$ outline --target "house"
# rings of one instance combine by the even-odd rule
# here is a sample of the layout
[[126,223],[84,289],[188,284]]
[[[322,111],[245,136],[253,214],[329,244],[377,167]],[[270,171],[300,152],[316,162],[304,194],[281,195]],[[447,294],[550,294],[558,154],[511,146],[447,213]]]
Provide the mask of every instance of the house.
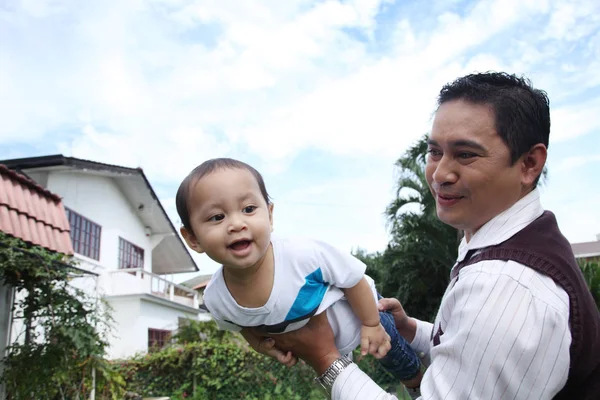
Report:
[[[40,246],[52,251],[69,255],[74,254],[70,238],[69,225],[63,205],[60,197],[43,188],[24,176],[17,173],[0,164],[0,231],[34,245]],[[0,282],[0,359],[5,356],[7,346],[13,342],[13,334],[12,311],[14,296],[14,289]],[[5,397],[1,383],[0,385],[0,399]]]
[[204,291],[212,276],[212,274],[208,274],[204,275],[199,275],[192,278],[181,283],[181,285],[188,287],[194,290],[198,293],[200,301],[203,303],[203,299]]
[[598,234],[596,241],[573,243],[571,245],[576,258],[583,261],[600,261],[600,234]]
[[198,268],[166,213],[142,169],[112,165],[59,155],[0,161],[10,168],[25,174],[41,186],[59,195],[62,199],[71,230],[70,234],[76,259],[82,269],[98,274],[96,285],[80,283],[79,288],[102,297],[112,309],[114,333],[109,340],[109,358],[125,358],[139,352],[147,352],[151,347],[163,345],[182,320],[200,318],[207,315],[200,307],[198,292],[173,282],[172,274],[198,271]]

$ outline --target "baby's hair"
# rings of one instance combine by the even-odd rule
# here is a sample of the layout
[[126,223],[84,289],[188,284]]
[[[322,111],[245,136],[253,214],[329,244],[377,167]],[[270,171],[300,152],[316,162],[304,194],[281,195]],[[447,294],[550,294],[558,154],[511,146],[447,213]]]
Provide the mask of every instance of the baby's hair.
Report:
[[267,204],[271,203],[262,175],[253,167],[241,161],[229,158],[215,158],[204,162],[192,170],[182,182],[178,189],[176,197],[176,208],[184,228],[192,233],[188,204],[190,189],[203,177],[219,169],[244,169],[250,172],[256,180],[259,186],[262,195]]

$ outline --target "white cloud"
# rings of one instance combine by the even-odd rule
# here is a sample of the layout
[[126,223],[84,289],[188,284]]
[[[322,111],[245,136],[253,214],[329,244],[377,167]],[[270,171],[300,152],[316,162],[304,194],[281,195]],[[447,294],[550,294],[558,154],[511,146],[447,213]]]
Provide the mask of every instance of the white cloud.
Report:
[[595,155],[579,156],[574,156],[563,159],[556,167],[551,168],[552,172],[566,172],[572,170],[590,163],[596,162],[600,162],[600,154],[593,154]]
[[[204,160],[229,153],[230,146],[226,143],[216,140],[213,136],[203,134],[201,128],[178,126],[174,122],[174,126],[164,127],[169,135],[157,135],[149,140],[144,132],[135,131],[131,134],[126,136],[113,132],[100,131],[91,124],[87,124],[83,126],[81,135],[71,142],[64,142],[59,145],[59,150],[64,154],[95,160],[100,160],[105,163],[135,167],[143,167],[152,179],[160,181],[177,181],[183,179],[188,172]],[[102,159],[97,156],[98,152],[102,153]]]
[[[407,19],[398,20],[392,57],[367,54],[363,43],[345,34],[340,28],[355,27],[372,34],[380,0],[361,0],[341,3],[334,1],[312,4],[306,1],[252,3],[199,1],[152,6],[142,2],[119,2],[99,8],[99,3],[60,5],[50,10],[51,1],[36,11],[24,6],[18,15],[23,22],[22,40],[42,35],[51,47],[65,46],[61,57],[37,56],[15,46],[4,54],[0,75],[9,83],[1,93],[6,118],[1,131],[1,139],[40,138],[48,131],[71,123],[76,115],[88,113],[91,125],[112,133],[128,149],[143,136],[146,144],[156,141],[162,144],[146,151],[162,158],[165,143],[162,137],[188,131],[189,148],[194,145],[193,135],[208,137],[201,143],[217,141],[215,131],[223,135],[230,143],[245,146],[260,156],[276,160],[291,157],[302,149],[317,148],[342,154],[357,153],[395,155],[428,128],[435,95],[441,84],[464,72],[501,67],[506,64],[496,55],[483,53],[467,58],[464,53],[529,16],[548,12],[549,3],[534,1],[480,1],[464,17],[448,13],[441,15],[435,32],[418,32]],[[215,47],[177,41],[177,33],[208,23],[218,24]],[[85,131],[72,147],[75,156],[111,157],[115,150],[97,143]],[[40,16],[51,18],[47,26],[33,26]],[[153,160],[134,156],[124,158],[129,163]],[[70,22],[59,26],[61,18]],[[214,152],[201,150],[200,155]]]
[[382,174],[378,177],[357,176],[350,179],[337,179],[333,176],[325,183],[302,187],[276,195],[274,214],[275,233],[287,236],[317,237],[347,251],[359,246],[370,251],[375,251],[384,248],[389,239],[385,228],[385,219],[383,213],[391,198],[391,190],[393,183],[391,165],[387,174]]
[[[437,92],[443,84],[460,75],[477,70],[504,69],[532,76],[535,83],[548,91],[552,102],[552,142],[563,142],[599,131],[600,98],[586,93],[600,85],[600,36],[599,3],[593,0],[569,2],[554,0],[484,0],[462,5],[454,1],[450,12],[422,5],[422,20],[405,11],[389,20],[377,13],[393,2],[389,0],[310,1],[304,0],[247,2],[230,0],[126,1],[11,1],[0,7],[0,146],[36,142],[73,156],[129,166],[142,166],[152,180],[174,185],[197,163],[216,156],[250,157],[272,174],[283,174],[301,152],[315,148],[326,155],[344,155],[391,165],[410,143],[429,130]],[[367,247],[386,239],[380,215],[387,201],[369,197],[370,218],[352,218],[354,229],[338,214],[316,209],[315,217],[327,215],[322,232],[345,246],[358,237]],[[390,189],[392,180],[378,180],[381,170],[365,178]],[[339,189],[349,198],[360,198],[363,192]],[[281,218],[292,226],[304,221],[283,214]],[[346,30],[361,31],[361,40]],[[578,50],[582,37],[590,39]]]
[[598,110],[600,110],[600,97],[574,105],[569,105],[556,108],[552,107],[551,114],[551,128],[550,141],[551,143],[564,141],[573,139],[583,135],[595,132],[600,132],[600,119],[598,119]]
[[554,205],[550,208],[556,215],[561,231],[570,242],[583,242],[595,240],[596,234],[600,234],[600,227],[598,223],[600,220],[600,210],[596,207],[590,207],[591,204],[597,204],[600,200],[600,194],[596,191],[592,194],[588,194],[579,198],[572,199],[559,205]]
[[571,42],[576,41],[596,31],[600,20],[600,4],[593,2],[577,0],[566,2],[558,2],[554,5],[549,22],[543,34],[544,37],[569,41]]

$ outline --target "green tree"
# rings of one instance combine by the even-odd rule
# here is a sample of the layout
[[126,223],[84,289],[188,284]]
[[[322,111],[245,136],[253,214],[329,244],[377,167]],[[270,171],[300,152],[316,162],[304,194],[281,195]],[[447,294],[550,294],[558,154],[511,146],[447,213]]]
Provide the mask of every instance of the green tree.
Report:
[[397,297],[410,315],[429,321],[434,318],[449,280],[449,272],[456,259],[459,234],[455,229],[443,223],[437,218],[434,199],[429,190],[425,174],[427,147],[427,136],[424,136],[414,145],[408,149],[402,157],[397,160],[398,178],[396,186],[396,196],[385,211],[391,236],[391,240],[384,252],[367,255],[363,253],[358,256],[368,265],[368,272],[377,282],[381,294],[386,297]]
[[183,345],[187,343],[195,343],[210,340],[218,342],[228,342],[233,340],[236,341],[239,339],[239,335],[234,335],[231,331],[220,330],[213,320],[207,321],[202,321],[187,319],[181,324],[177,331],[173,336],[175,343]]
[[579,264],[581,269],[584,276],[585,281],[590,290],[598,308],[600,311],[600,263],[597,261],[580,261]]
[[[8,348],[7,355],[0,361],[5,365],[0,380],[5,384],[11,399],[62,400],[70,399],[77,400],[87,398],[95,386],[97,399],[122,399],[123,380],[103,357],[107,345],[105,336],[108,332],[110,318],[103,304],[98,302],[70,284],[71,280],[81,276],[80,271],[76,270],[73,259],[24,242],[0,232],[0,281],[15,289],[15,302],[12,309],[14,321],[23,321],[24,331]],[[95,383],[92,377],[95,373]]]
[[352,252],[353,256],[357,258],[363,262],[367,267],[365,273],[371,277],[375,281],[377,289],[382,294],[382,284],[381,284],[384,274],[385,268],[386,268],[383,262],[382,252],[368,253],[363,248],[358,248]]

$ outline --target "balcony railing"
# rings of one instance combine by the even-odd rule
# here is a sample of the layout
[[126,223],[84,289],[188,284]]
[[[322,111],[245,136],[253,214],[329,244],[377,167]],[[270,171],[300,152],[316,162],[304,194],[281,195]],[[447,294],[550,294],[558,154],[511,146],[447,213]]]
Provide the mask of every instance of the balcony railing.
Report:
[[110,277],[109,290],[111,295],[144,294],[150,294],[184,305],[198,309],[199,305],[199,296],[197,292],[192,289],[177,284],[159,275],[144,270],[140,268],[129,268],[110,271]]

